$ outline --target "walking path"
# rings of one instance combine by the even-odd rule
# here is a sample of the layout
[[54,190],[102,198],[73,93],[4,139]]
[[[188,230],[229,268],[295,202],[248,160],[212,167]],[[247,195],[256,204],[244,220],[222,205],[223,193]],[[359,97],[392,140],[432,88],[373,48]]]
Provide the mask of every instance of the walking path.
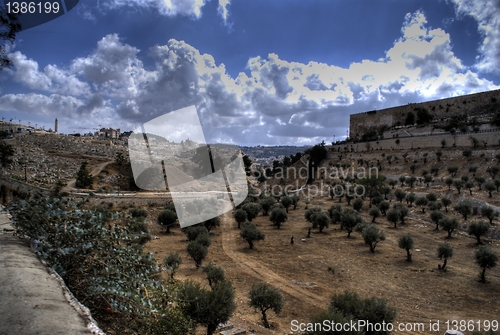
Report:
[[10,222],[10,215],[0,205],[0,335],[80,335],[99,334],[100,330],[95,326],[86,310],[82,308],[61,283],[60,277],[50,273],[48,268],[39,260],[30,248],[27,240],[15,236],[13,227]]

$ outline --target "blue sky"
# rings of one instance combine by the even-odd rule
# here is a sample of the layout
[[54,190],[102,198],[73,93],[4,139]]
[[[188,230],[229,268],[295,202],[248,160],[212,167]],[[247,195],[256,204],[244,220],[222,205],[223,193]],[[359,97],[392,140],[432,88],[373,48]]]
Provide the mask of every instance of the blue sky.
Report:
[[84,0],[68,13],[50,22],[21,32],[8,52],[15,66],[0,73],[0,116],[53,128],[53,119],[59,118],[60,131],[67,133],[85,133],[101,126],[129,130],[160,115],[192,105],[196,106],[208,141],[221,141],[244,145],[294,145],[311,144],[345,137],[350,114],[405,104],[491,90],[500,88],[500,22],[498,1],[448,0],[384,0],[380,1],[342,0],[266,0],[108,0],[104,1]]

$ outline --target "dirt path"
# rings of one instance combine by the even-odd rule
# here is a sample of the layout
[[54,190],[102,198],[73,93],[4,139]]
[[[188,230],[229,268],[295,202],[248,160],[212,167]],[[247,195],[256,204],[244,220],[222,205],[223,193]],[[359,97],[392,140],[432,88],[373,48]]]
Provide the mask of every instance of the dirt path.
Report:
[[[96,176],[108,165],[114,162],[114,160],[110,160],[103,163],[101,163],[95,166],[90,173],[91,175],[95,177]],[[71,191],[75,189],[76,178],[75,178],[68,181],[67,186],[66,186],[61,190],[67,192]]]
[[282,277],[269,269],[268,266],[260,262],[256,261],[237,250],[236,245],[236,237],[239,230],[235,227],[230,213],[225,213],[222,218],[222,246],[225,253],[230,259],[246,273],[256,278],[269,283],[283,291],[307,304],[323,309],[328,305],[329,301],[328,297],[317,295],[293,283],[288,279]]

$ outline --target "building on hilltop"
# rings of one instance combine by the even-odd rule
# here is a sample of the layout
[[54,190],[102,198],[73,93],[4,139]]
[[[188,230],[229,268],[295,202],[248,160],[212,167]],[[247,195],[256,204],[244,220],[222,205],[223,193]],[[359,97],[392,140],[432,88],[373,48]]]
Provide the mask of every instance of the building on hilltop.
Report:
[[120,135],[120,129],[106,128],[102,128],[94,134],[96,135],[94,136],[108,139],[118,139]]
[[[431,115],[434,122],[442,121],[458,115],[477,116],[498,112],[500,105],[500,89],[491,91],[436,100],[418,103],[410,103],[406,105],[371,111],[351,115],[349,129],[350,139],[359,140],[366,133],[370,131],[377,131],[384,128],[403,126],[410,120],[409,114],[413,114],[413,118],[419,113]],[[413,123],[417,123],[417,118]]]

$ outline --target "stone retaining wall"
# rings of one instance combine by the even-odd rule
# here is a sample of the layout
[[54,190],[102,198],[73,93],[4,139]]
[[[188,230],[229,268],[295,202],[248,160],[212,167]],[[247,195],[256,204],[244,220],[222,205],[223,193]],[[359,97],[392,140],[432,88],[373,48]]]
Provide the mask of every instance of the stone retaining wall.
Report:
[[500,145],[500,130],[493,131],[474,133],[459,133],[452,135],[449,133],[436,135],[418,136],[393,138],[367,142],[350,143],[337,145],[332,145],[333,151],[341,151],[360,152],[370,150],[404,150],[424,148],[442,148],[442,139],[446,142],[445,147],[473,148],[471,137],[479,140],[479,148],[484,148],[486,143],[486,148],[497,147]]

